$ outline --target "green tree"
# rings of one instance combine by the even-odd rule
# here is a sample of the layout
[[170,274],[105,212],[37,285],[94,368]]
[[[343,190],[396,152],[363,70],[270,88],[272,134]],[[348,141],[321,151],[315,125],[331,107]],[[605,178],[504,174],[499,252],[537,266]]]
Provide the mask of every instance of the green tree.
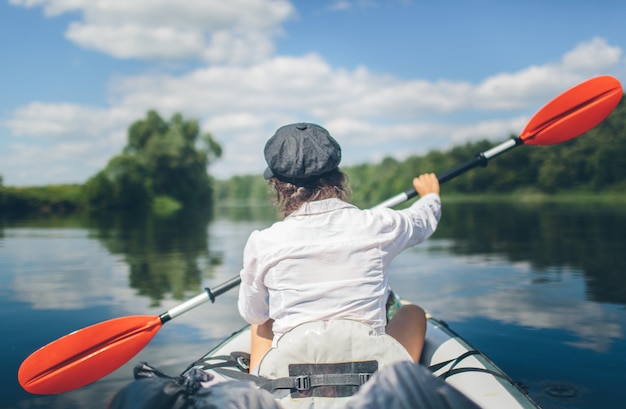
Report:
[[121,153],[110,160],[105,169],[88,180],[84,189],[86,203],[91,209],[144,210],[153,204],[156,198],[162,198],[179,203],[184,207],[209,206],[212,199],[212,186],[211,179],[207,172],[208,166],[222,155],[222,148],[209,133],[201,134],[198,122],[194,120],[184,120],[181,114],[174,114],[169,122],[162,119],[156,111],[151,110],[147,113],[146,118],[135,122],[129,127],[127,144]]

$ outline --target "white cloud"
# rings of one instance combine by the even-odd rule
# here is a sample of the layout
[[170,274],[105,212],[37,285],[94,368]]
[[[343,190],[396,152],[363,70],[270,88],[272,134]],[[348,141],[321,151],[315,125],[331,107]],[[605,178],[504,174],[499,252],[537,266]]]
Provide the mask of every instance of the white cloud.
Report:
[[292,4],[285,0],[231,0],[227,1],[191,0],[132,0],[9,0],[12,4],[27,7],[43,7],[45,14],[50,17],[72,12],[76,13],[80,19],[71,23],[66,33],[67,38],[82,47],[103,52],[118,58],[161,59],[195,59],[215,63],[229,63],[244,64],[259,61],[270,56],[274,52],[273,39],[282,33],[281,24],[295,14]]
[[573,50],[565,54],[562,59],[563,65],[580,72],[592,75],[599,70],[612,70],[615,65],[617,65],[622,57],[623,51],[618,46],[609,46],[604,38],[596,37],[590,41],[581,44]]
[[[535,66],[515,73],[504,73],[491,77],[476,85],[466,82],[411,80],[404,80],[372,73],[363,67],[350,71],[334,68],[318,54],[309,54],[299,57],[275,57],[248,67],[207,66],[182,76],[148,75],[126,78],[116,82],[115,91],[117,103],[145,106],[148,101],[163,101],[163,108],[203,114],[218,114],[251,110],[257,112],[288,111],[327,120],[337,117],[362,118],[381,120],[413,120],[433,114],[467,111],[510,110],[524,108],[546,101],[546,95],[552,96],[577,82],[587,78],[587,72],[581,73],[579,64],[567,65],[571,58],[564,58],[563,62],[539,67]],[[595,58],[596,65],[594,71],[598,73],[617,63],[615,54],[622,51],[601,41],[594,40],[579,47],[583,50],[593,47],[598,55],[606,58]]]
[[30,143],[14,143],[9,145],[10,154],[0,156],[3,167],[7,172],[2,175],[9,175],[8,181],[17,181],[16,185],[43,185],[63,183],[82,183],[100,170],[104,168],[110,158],[119,153],[124,144],[120,143],[118,134],[113,134],[108,137],[93,141],[78,141],[62,142],[52,145],[46,144],[42,145]]
[[190,59],[197,58],[203,54],[204,38],[200,32],[192,30],[178,30],[168,27],[161,27],[153,28],[134,25],[114,26],[103,26],[72,23],[66,34],[69,39],[86,48],[98,50],[119,58],[168,59]]
[[61,103],[57,104],[35,102],[14,111],[11,119],[7,120],[4,125],[10,128],[15,136],[27,135],[45,139],[72,140],[83,140],[100,137],[110,130],[127,124],[129,120],[133,119],[133,115],[124,113],[114,107],[108,109],[103,108],[87,107],[73,104]]
[[512,109],[547,101],[562,91],[574,84],[595,75],[604,74],[614,69],[619,64],[623,51],[619,47],[609,45],[605,39],[596,37],[587,42],[579,44],[576,48],[566,53],[560,61],[540,66],[532,66],[514,73],[503,73],[490,77],[476,88],[475,93],[478,103],[485,108],[498,109]]

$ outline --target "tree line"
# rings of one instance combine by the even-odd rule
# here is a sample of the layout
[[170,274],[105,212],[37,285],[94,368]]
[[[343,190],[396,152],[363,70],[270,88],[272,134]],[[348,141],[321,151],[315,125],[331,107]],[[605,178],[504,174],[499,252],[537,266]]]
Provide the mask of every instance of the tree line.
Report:
[[[491,194],[536,193],[551,195],[565,192],[618,193],[626,191],[626,105],[623,99],[610,116],[595,128],[577,138],[560,144],[548,146],[528,146],[515,149],[490,161],[486,167],[472,170],[445,184],[444,194]],[[493,147],[493,141],[479,140],[445,150],[433,150],[422,156],[415,155],[400,161],[389,156],[378,163],[367,163],[341,168],[349,177],[354,203],[363,207],[369,207],[410,188],[412,177],[425,172],[441,173],[471,159],[477,154]],[[250,204],[267,202],[270,198],[266,183],[260,175],[235,176],[217,183],[216,196],[219,201],[226,203]]]
[[[26,188],[3,187],[0,175],[0,210],[4,213],[27,211],[69,212],[83,210],[94,212],[117,211],[132,212],[152,210],[170,212],[183,208],[211,208],[214,202],[240,206],[267,204],[271,199],[267,184],[260,174],[234,176],[226,180],[214,180],[208,172],[209,165],[221,156],[222,148],[210,133],[201,133],[198,121],[186,120],[177,112],[168,121],[151,109],[144,118],[129,126],[127,144],[120,153],[111,159],[105,168],[90,178],[82,185],[62,185]],[[516,149],[490,161],[488,166],[470,171],[446,183],[443,194],[506,194],[535,192],[550,195],[564,192],[623,193],[626,189],[626,105],[623,99],[610,116],[599,125],[582,136],[563,143],[546,147],[530,146]],[[388,157],[377,163],[366,163],[341,168],[349,177],[354,203],[362,207],[369,207],[409,188],[413,176],[426,172],[441,173],[471,159],[477,154],[494,146],[489,140],[479,140],[445,150],[433,150],[424,155],[415,155],[402,160]]]

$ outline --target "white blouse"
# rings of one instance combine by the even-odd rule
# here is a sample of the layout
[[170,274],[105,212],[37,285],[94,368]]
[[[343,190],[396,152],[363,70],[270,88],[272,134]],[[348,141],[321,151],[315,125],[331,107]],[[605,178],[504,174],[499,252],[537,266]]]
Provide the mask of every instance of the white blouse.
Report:
[[339,318],[353,319],[366,323],[382,334],[386,324],[385,307],[388,285],[388,267],[395,256],[405,249],[425,241],[436,229],[441,213],[441,198],[435,194],[427,194],[408,208],[398,211],[385,208],[362,210],[338,199],[329,199],[307,203],[284,219],[268,228],[251,233],[244,250],[238,306],[241,315],[248,323],[261,324],[273,318],[274,343],[285,332],[297,325],[309,321]]

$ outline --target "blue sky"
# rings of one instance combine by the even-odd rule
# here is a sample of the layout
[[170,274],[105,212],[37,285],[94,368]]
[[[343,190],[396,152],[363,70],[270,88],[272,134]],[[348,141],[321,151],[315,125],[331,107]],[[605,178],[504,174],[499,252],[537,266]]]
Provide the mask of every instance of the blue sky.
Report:
[[0,0],[0,172],[7,186],[81,183],[106,165],[125,145],[128,126],[152,108],[168,119],[175,111],[196,120],[224,146],[224,156],[209,169],[217,177],[263,172],[262,146],[280,125],[309,120],[327,127],[343,146],[343,165],[379,160],[388,155],[400,158],[483,138],[499,142],[520,131],[535,111],[565,89],[593,76],[607,74],[626,80],[626,3],[618,1],[536,0],[523,1],[313,0]]

